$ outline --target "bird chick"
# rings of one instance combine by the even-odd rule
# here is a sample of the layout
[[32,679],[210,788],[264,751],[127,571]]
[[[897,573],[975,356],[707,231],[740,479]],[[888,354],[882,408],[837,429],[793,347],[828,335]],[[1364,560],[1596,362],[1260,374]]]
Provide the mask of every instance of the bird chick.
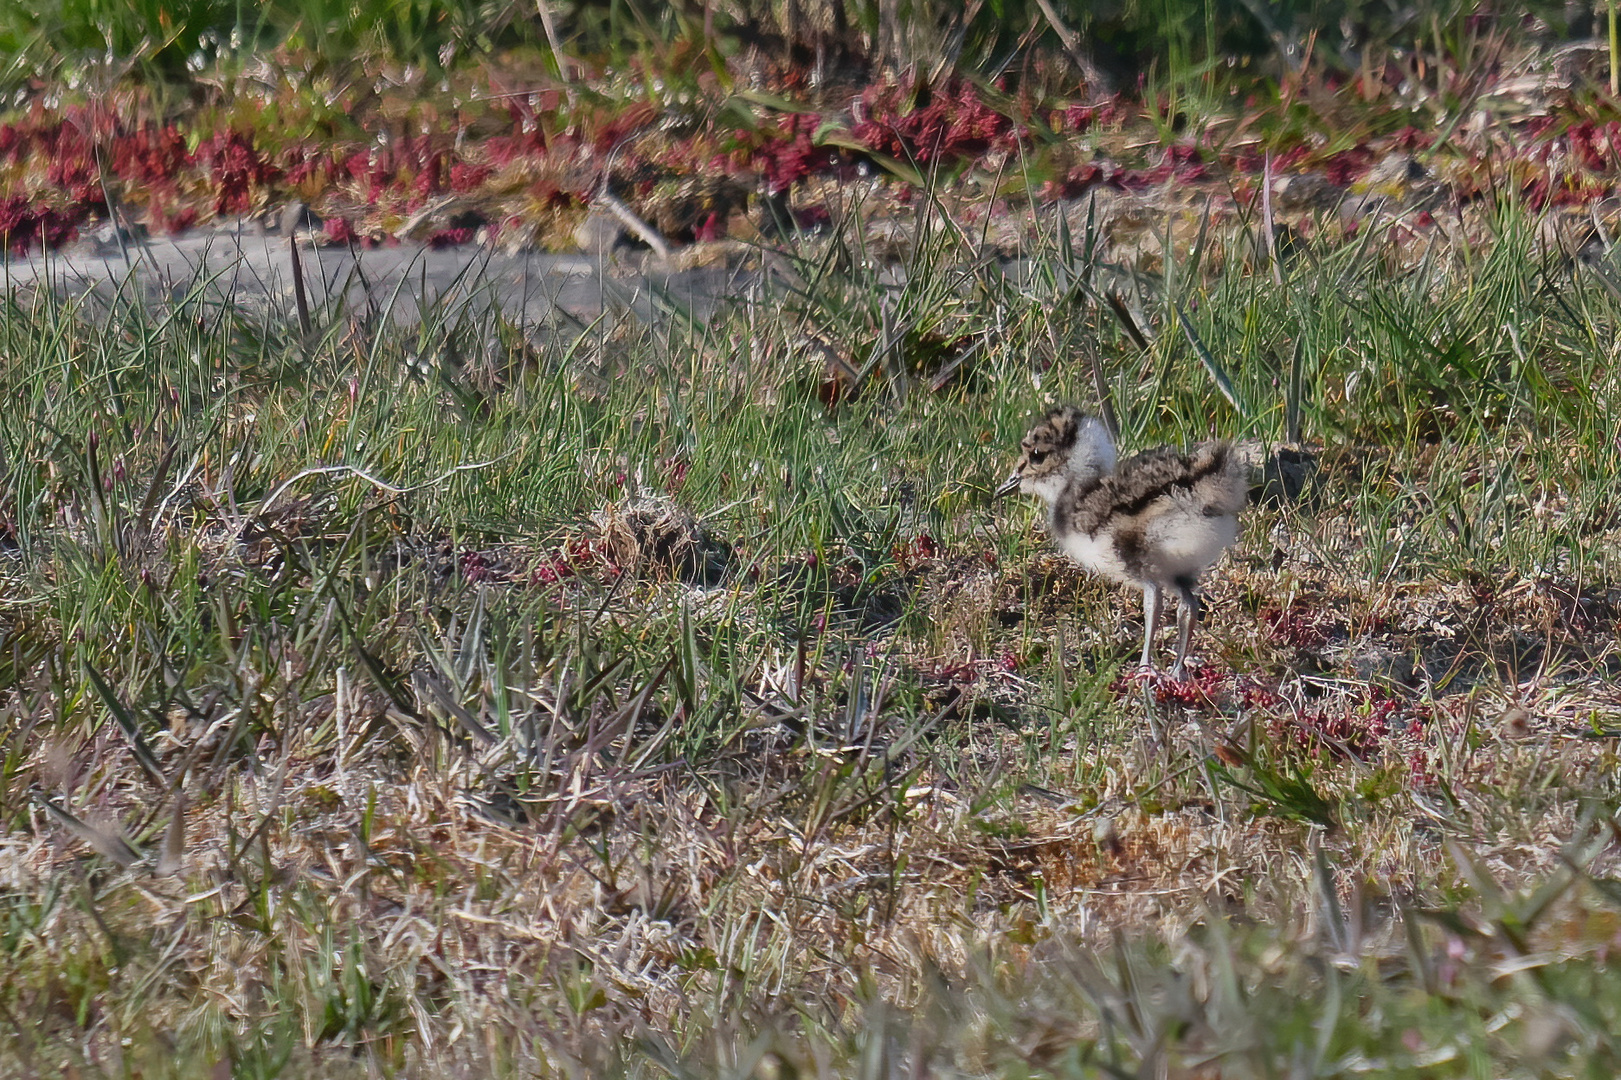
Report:
[[1042,497],[1049,509],[1049,531],[1058,547],[1081,567],[1112,580],[1143,589],[1145,629],[1141,665],[1152,670],[1152,649],[1163,592],[1174,589],[1179,599],[1177,653],[1170,675],[1179,680],[1186,678],[1186,660],[1199,604],[1196,588],[1201,575],[1238,536],[1238,516],[1248,500],[1247,468],[1226,441],[1201,446],[1188,455],[1166,445],[1117,462],[1115,444],[1103,422],[1068,405],[1050,408],[1021,441],[1021,456],[1010,478],[995,492],[999,497],[1017,491]]

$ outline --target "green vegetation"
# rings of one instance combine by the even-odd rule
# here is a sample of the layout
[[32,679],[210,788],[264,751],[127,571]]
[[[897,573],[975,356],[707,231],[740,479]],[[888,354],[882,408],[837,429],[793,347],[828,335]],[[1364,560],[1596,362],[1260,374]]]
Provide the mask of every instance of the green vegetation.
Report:
[[[316,310],[307,335],[287,313],[242,313],[194,295],[162,310],[14,295],[0,318],[0,946],[4,1069],[42,1076],[739,1075],[1603,1076],[1615,1072],[1621,984],[1605,961],[1621,927],[1614,880],[1617,567],[1617,267],[1565,257],[1515,205],[1475,206],[1440,243],[1391,224],[1344,241],[1291,243],[1274,274],[1249,223],[1201,229],[1149,275],[1112,262],[1084,204],[1042,218],[1023,260],[980,258],[966,217],[922,199],[891,261],[855,216],[790,250],[765,299],[741,297],[704,325],[671,303],[652,326],[617,318],[540,333],[442,315],[419,327]],[[1131,447],[1221,434],[1282,443],[1295,426],[1319,465],[1305,498],[1254,509],[1239,548],[1212,575],[1200,680],[1186,688],[1116,679],[1139,634],[1133,602],[1048,553],[1029,506],[988,502],[1030,413],[1052,398],[1098,405],[1102,389]]]
[[[483,0],[278,0],[258,5],[232,0],[110,2],[106,0],[22,0],[0,11],[0,55],[12,61],[12,78],[50,73],[182,82],[202,75],[211,80],[268,57],[321,70],[347,70],[380,62],[442,71],[515,49],[539,49],[556,75],[637,66],[664,77],[680,78],[695,59],[700,68],[753,47],[788,65],[811,60],[870,75],[881,67],[951,69],[994,77],[1038,57],[1077,65],[1087,78],[1128,87],[1143,73],[1156,85],[1213,91],[1217,82],[1275,80],[1310,62],[1352,73],[1372,54],[1391,49],[1456,53],[1497,18],[1472,3],[1434,2],[1399,8],[1363,0],[1331,6],[1299,0],[1261,5],[1240,0],[1130,0],[1113,4],[1028,0],[967,4],[925,0],[815,0],[651,3],[644,0],[543,0],[536,4]],[[1581,36],[1601,31],[1595,11],[1542,1],[1517,7],[1516,35]]]
[[[707,320],[660,293],[654,315],[523,327],[440,304],[419,324],[376,310],[240,308],[200,279],[159,305],[13,289],[0,302],[0,1077],[194,1077],[1609,1077],[1621,1072],[1621,878],[1621,652],[1621,317],[1614,11],[1535,3],[1512,25],[1469,4],[860,0],[353,0],[39,0],[0,6],[0,248],[48,251],[109,220],[161,234],[221,220],[252,229],[296,198],[326,221],[282,242],[572,245],[610,193],[668,242],[672,260],[602,244],[608,273],[721,262],[746,283]],[[1239,544],[1211,574],[1192,683],[1133,677],[1137,600],[1080,574],[1046,544],[1034,506],[990,501],[1032,413],[1061,399],[1116,417],[1126,449],[1231,436],[1256,460],[1257,497]]]

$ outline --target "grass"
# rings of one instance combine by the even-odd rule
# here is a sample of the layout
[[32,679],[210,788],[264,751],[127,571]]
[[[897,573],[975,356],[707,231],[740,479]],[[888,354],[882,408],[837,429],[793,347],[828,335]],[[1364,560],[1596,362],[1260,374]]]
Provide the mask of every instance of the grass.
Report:
[[[23,1076],[400,1075],[1603,1076],[1616,1068],[1615,741],[1617,295],[1599,269],[1538,246],[1537,221],[1510,204],[1468,207],[1442,243],[1392,227],[1338,243],[1307,241],[1273,281],[1237,222],[1167,247],[1160,274],[1127,271],[1086,213],[1032,220],[1024,260],[979,259],[968,227],[925,198],[896,267],[855,219],[782,254],[784,274],[701,325],[680,313],[536,335],[503,324],[434,317],[418,328],[314,310],[308,335],[290,313],[232,311],[195,294],[162,311],[14,294],[0,317],[0,688],[0,1061]],[[1252,510],[1240,545],[1211,578],[1201,677],[1191,689],[1117,679],[1138,638],[1134,603],[1050,554],[1029,506],[988,502],[1030,414],[1051,398],[1097,405],[1101,385],[1131,446],[1224,435],[1281,443],[1295,414],[1319,467],[1306,499]]]
[[526,25],[514,22],[509,6],[463,0],[369,0],[365,3],[338,4],[323,0],[282,0],[266,5],[249,5],[236,0],[189,0],[179,5],[154,3],[112,4],[96,0],[53,0],[49,3],[13,7],[0,17],[0,53],[14,62],[5,79],[23,81],[28,70],[62,76],[69,82],[88,76],[104,90],[127,76],[144,82],[182,86],[193,80],[236,70],[281,48],[299,54],[314,75],[349,71],[358,60],[375,59],[438,70],[471,53],[485,53],[529,39]]

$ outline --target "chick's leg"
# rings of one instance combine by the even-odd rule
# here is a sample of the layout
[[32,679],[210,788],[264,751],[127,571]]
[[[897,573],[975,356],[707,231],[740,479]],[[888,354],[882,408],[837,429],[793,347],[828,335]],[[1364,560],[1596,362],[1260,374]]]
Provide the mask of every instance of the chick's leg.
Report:
[[1140,662],[1141,670],[1153,671],[1152,654],[1152,643],[1157,631],[1161,602],[1161,591],[1158,585],[1153,583],[1145,583],[1143,587],[1144,593],[1144,638]]
[[1170,673],[1174,680],[1183,681],[1186,677],[1186,659],[1190,647],[1193,628],[1198,616],[1199,599],[1191,584],[1179,582],[1178,639],[1176,658]]

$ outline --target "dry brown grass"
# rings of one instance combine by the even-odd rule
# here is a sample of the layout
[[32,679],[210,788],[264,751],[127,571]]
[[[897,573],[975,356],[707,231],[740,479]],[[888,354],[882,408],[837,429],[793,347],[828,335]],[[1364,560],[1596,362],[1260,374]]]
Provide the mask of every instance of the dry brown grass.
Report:
[[[208,332],[204,320],[98,325],[48,308],[1,321],[8,386],[30,423],[9,426],[0,514],[19,538],[0,557],[0,959],[4,1067],[26,1075],[851,1075],[1305,1075],[1466,1073],[1471,1046],[1532,1076],[1615,1062],[1620,996],[1605,962],[1615,943],[1616,531],[1607,403],[1614,395],[1612,298],[1573,264],[1451,252],[1431,278],[1396,278],[1333,247],[1319,276],[1275,296],[1230,263],[1201,281],[1191,320],[1253,412],[1230,407],[1150,286],[1074,314],[1067,279],[1047,263],[1053,292],[920,264],[906,293],[862,266],[773,320],[747,306],[711,335],[622,326],[468,396],[450,368],[429,378],[403,362],[432,350],[380,337],[367,354]],[[1193,685],[1118,678],[1141,635],[1137,600],[1084,577],[1051,550],[1027,511],[983,500],[1037,399],[1109,390],[1133,443],[1271,425],[1291,354],[1311,361],[1294,404],[1326,448],[1301,498],[1251,509],[1242,541],[1211,576]],[[980,335],[974,377],[929,389],[907,355],[873,365],[857,395],[817,397],[826,357],[793,352],[805,322],[842,333],[841,356],[872,356],[871,324],[923,326],[942,310]],[[1060,360],[1071,342],[1110,341],[1102,377]],[[1131,339],[1129,305],[1160,325],[1144,348]],[[132,341],[156,359],[131,375]]]
[[[1211,591],[1210,653],[1246,657],[1243,669],[1284,671],[1269,700],[1250,705],[1220,680],[1204,683],[1216,700],[1185,707],[1124,685],[1094,703],[1085,729],[1020,732],[971,702],[1029,711],[1036,686],[983,656],[971,633],[939,632],[940,652],[907,656],[918,671],[943,672],[953,692],[930,716],[860,715],[853,733],[812,724],[801,739],[763,707],[754,731],[708,761],[627,767],[659,719],[622,710],[551,732],[547,767],[519,794],[508,774],[525,756],[511,739],[480,746],[418,681],[417,716],[351,681],[320,700],[261,695],[263,737],[246,759],[182,721],[149,741],[159,771],[182,779],[183,803],[145,778],[114,728],[14,742],[14,770],[35,792],[25,828],[0,839],[0,878],[8,895],[46,906],[9,949],[21,973],[11,1011],[40,1018],[44,1046],[75,1026],[83,1065],[114,1072],[132,1034],[161,1030],[232,1060],[243,1020],[284,1031],[308,1070],[552,1073],[607,1067],[602,1055],[636,1037],[678,1048],[789,1016],[828,1032],[863,1025],[875,1001],[909,1010],[947,986],[975,984],[988,947],[1003,971],[1021,970],[1056,948],[1103,948],[1121,933],[1175,942],[1219,911],[1244,920],[1283,921],[1315,908],[1315,852],[1333,860],[1346,905],[1367,893],[1410,902],[1453,887],[1446,846],[1464,841],[1497,880],[1528,885],[1560,870],[1560,846],[1577,831],[1578,800],[1560,793],[1600,787],[1615,758],[1610,742],[1581,735],[1583,717],[1617,711],[1614,690],[1562,680],[1552,660],[1524,687],[1483,666],[1494,648],[1533,635],[1555,650],[1578,643],[1550,629],[1570,598],[1524,582],[1483,603],[1460,585],[1367,594],[1316,563],[1259,571],[1267,557],[1256,527]],[[1304,716],[1359,718],[1370,684],[1345,679],[1344,649],[1366,636],[1416,655],[1418,671],[1467,670],[1467,689],[1423,691],[1424,723],[1358,744],[1317,740],[1298,764],[1322,757],[1312,782],[1336,805],[1336,828],[1306,825],[1214,777],[1217,748],[1242,745],[1287,769],[1290,738],[1321,735]],[[1060,625],[1084,639],[1067,612],[1122,602],[1046,555],[1010,572],[934,563],[923,572],[926,622],[970,623],[963,610],[1008,612],[993,637],[1043,641]],[[657,581],[685,562],[639,534],[635,511],[607,513],[598,527],[620,566],[645,566],[649,576],[613,587],[576,578],[568,606],[590,607],[601,588],[620,592],[615,618],[682,603],[687,586]],[[812,672],[803,691],[837,699],[857,677],[836,667]],[[1020,1050],[1039,1062],[1044,1040],[1072,1041],[1095,1029],[1072,1023]],[[699,544],[692,520],[664,506],[653,526],[677,519],[678,543]],[[64,829],[44,805],[82,806],[82,831]],[[121,868],[102,857],[121,837],[144,852]],[[1136,633],[1124,626],[1093,640],[1109,649]],[[1244,611],[1266,589],[1278,612]]]

